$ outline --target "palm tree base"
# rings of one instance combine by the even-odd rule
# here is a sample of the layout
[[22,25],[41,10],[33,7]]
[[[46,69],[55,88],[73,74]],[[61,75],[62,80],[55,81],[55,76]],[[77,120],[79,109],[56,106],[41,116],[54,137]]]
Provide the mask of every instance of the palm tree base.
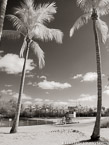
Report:
[[100,136],[92,135],[91,137],[91,141],[100,141]]
[[10,133],[17,133],[17,129],[13,129],[13,127],[10,131]]

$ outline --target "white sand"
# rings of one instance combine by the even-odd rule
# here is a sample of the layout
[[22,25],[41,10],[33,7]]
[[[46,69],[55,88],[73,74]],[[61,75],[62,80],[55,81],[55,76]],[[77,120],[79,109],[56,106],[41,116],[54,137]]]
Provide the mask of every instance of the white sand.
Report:
[[[14,134],[9,134],[10,129],[9,127],[5,128],[7,127],[0,128],[0,145],[61,145],[63,144],[70,145],[75,143],[75,145],[107,145],[103,143],[95,143],[91,142],[81,143],[77,143],[77,142],[89,139],[93,129],[93,123],[89,123],[89,124],[84,122],[84,123],[75,124],[71,125],[60,125],[62,126],[56,125],[39,125],[35,126],[19,127],[18,133]],[[109,139],[109,129],[101,129],[101,137],[106,137],[104,138]],[[109,143],[106,144],[109,145]]]

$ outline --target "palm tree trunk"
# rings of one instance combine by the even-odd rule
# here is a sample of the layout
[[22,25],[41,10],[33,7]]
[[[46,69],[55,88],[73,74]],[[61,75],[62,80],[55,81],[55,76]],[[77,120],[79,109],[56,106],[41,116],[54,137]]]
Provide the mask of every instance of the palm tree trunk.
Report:
[[99,140],[100,136],[100,126],[101,114],[102,100],[102,76],[101,65],[101,61],[100,48],[98,35],[96,25],[96,20],[93,20],[93,27],[95,38],[96,52],[96,56],[97,70],[97,87],[98,91],[97,94],[98,92],[97,96],[98,94],[97,107],[97,114],[94,128],[91,138],[91,140]]
[[16,133],[18,129],[19,121],[21,106],[21,98],[23,93],[24,85],[26,70],[26,62],[28,58],[29,50],[30,41],[27,40],[27,45],[26,54],[23,67],[21,81],[19,93],[18,101],[17,105],[16,112],[12,127],[10,131],[10,133]]
[[6,10],[7,2],[9,0],[0,0],[0,42],[1,40],[2,32],[4,20]]

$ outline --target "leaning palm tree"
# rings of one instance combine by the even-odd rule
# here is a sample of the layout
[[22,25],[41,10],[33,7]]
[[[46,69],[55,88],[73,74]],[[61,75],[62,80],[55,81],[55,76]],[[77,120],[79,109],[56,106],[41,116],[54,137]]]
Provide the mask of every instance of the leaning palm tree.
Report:
[[2,32],[4,20],[6,9],[7,5],[7,1],[9,0],[0,0],[0,42],[1,40]]
[[10,131],[10,133],[16,133],[18,128],[19,118],[21,106],[21,99],[24,87],[25,76],[26,70],[26,62],[28,58],[29,50],[32,49],[37,56],[39,61],[39,67],[42,68],[45,64],[44,57],[44,53],[43,51],[38,44],[37,41],[39,39],[44,41],[51,40],[55,39],[57,43],[62,43],[62,39],[63,33],[59,30],[57,29],[47,28],[45,24],[47,23],[45,22],[52,22],[50,21],[54,19],[53,13],[54,15],[56,12],[56,7],[54,2],[50,4],[49,3],[45,4],[40,4],[37,6],[34,5],[34,1],[32,0],[24,0],[23,4],[22,2],[20,6],[20,7],[15,8],[14,11],[14,15],[7,15],[7,18],[11,21],[18,32],[24,36],[24,41],[22,46],[21,48],[20,55],[22,58],[25,51],[25,58],[22,73],[20,88],[19,93],[18,102],[15,116],[12,127]]
[[103,43],[105,43],[107,38],[108,31],[108,27],[105,22],[100,19],[100,15],[101,16],[105,15],[109,13],[109,0],[77,0],[77,5],[82,9],[84,13],[74,24],[70,31],[70,36],[72,36],[73,35],[75,30],[78,29],[85,24],[89,23],[88,22],[88,20],[92,19],[93,23],[93,30],[95,38],[96,54],[97,73],[97,88],[98,92],[97,93],[98,97],[97,106],[97,114],[94,128],[93,132],[91,136],[91,140],[99,140],[100,138],[100,120],[101,116],[102,98],[102,77],[101,60],[100,47],[98,33],[98,29],[101,33]]

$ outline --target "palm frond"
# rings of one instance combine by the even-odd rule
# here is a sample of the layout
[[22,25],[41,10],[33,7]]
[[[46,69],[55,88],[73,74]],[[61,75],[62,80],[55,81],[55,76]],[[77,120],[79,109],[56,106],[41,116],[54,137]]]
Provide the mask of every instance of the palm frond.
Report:
[[105,4],[101,6],[100,6],[97,8],[98,14],[102,16],[105,15],[109,14],[109,1],[105,6]]
[[85,14],[78,18],[76,22],[75,22],[73,26],[70,30],[70,37],[72,37],[74,33],[75,30],[77,29],[77,30],[85,24],[87,24],[89,19],[91,18],[91,13],[86,13],[88,14]]
[[35,15],[35,11],[34,2],[33,0],[25,0],[19,4],[22,6],[14,8],[14,14],[18,16],[26,26],[29,26],[29,23],[30,25],[33,20],[33,15]]
[[14,8],[14,14],[19,17],[19,18],[27,27],[27,22],[28,14],[27,9],[21,7],[18,7]]
[[55,2],[53,2],[50,4],[51,3],[43,4],[44,5],[39,4],[36,8],[35,12],[36,12],[34,16],[34,18],[35,18],[37,22],[42,23],[49,22],[54,19],[53,13],[54,15],[56,13],[56,9],[57,9],[55,5]]
[[109,0],[100,0],[99,5],[98,4],[99,8],[100,8],[104,7],[109,4]]
[[38,24],[33,32],[34,34],[33,39],[39,39],[47,41],[49,40],[53,40],[53,39],[58,43],[62,43],[63,34],[60,30],[56,29],[50,29],[43,25],[39,24]]
[[23,0],[22,4],[21,2],[21,7],[24,8],[25,6],[29,8],[32,7],[34,7],[34,0]]
[[93,1],[91,0],[77,0],[77,4],[85,13],[86,11],[86,13],[91,11],[93,7]]
[[27,33],[27,30],[24,24],[17,16],[9,14],[10,15],[6,15],[6,18],[10,20],[17,31],[18,31],[24,35],[28,34]]
[[106,23],[100,19],[99,18],[96,22],[96,25],[100,32],[102,37],[102,42],[105,43],[107,39],[108,33],[108,27]]
[[33,49],[34,53],[37,55],[39,62],[39,68],[43,68],[45,66],[44,53],[43,51],[38,44],[39,43],[37,43],[33,41],[32,41],[30,45],[30,49]]
[[27,46],[26,37],[25,37],[20,51],[20,57],[23,57],[24,51],[26,50]]
[[2,39],[17,40],[18,40],[22,37],[20,33],[18,31],[12,30],[3,30],[2,37]]

